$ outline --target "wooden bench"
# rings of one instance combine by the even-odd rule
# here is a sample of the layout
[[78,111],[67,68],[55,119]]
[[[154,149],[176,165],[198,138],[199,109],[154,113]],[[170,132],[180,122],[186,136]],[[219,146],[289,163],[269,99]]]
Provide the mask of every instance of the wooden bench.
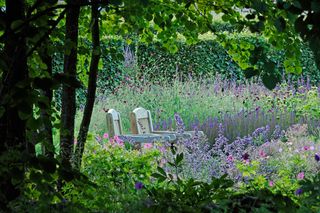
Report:
[[106,116],[108,132],[110,137],[118,136],[120,140],[127,141],[138,143],[149,143],[156,142],[173,141],[177,139],[175,137],[171,137],[164,135],[156,134],[152,133],[144,134],[128,134],[124,135],[123,132],[121,118],[120,113],[118,112],[114,109],[109,109]]
[[[151,114],[150,111],[145,109],[141,107],[134,109],[132,113],[130,115],[131,128],[131,132],[134,134],[151,134],[149,133],[164,135],[174,138],[178,139],[180,138],[184,139],[188,139],[192,138],[195,134],[197,132],[193,131],[186,131],[183,133],[179,133],[172,131],[154,131],[153,127]],[[205,135],[202,131],[198,131],[198,134],[200,137]]]

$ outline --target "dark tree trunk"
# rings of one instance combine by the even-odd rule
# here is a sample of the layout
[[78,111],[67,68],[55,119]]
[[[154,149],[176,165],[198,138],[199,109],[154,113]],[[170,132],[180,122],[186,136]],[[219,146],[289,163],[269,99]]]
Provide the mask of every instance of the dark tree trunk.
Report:
[[24,0],[6,0],[6,21],[5,42],[1,60],[6,64],[6,69],[3,70],[1,82],[0,95],[0,105],[5,111],[0,120],[0,156],[7,155],[6,162],[0,162],[1,168],[6,168],[10,170],[0,173],[0,184],[1,192],[4,193],[4,198],[0,198],[0,209],[6,209],[6,204],[19,196],[20,191],[12,181],[11,178],[14,177],[23,179],[24,172],[23,167],[23,163],[20,156],[16,156],[12,153],[8,154],[13,150],[17,151],[15,155],[27,149],[26,134],[26,122],[19,117],[19,110],[32,114],[32,106],[28,106],[25,101],[28,96],[29,89],[27,86],[23,88],[16,87],[17,83],[27,79],[28,75],[27,70],[26,43],[25,36],[20,32],[15,32],[11,27],[13,22],[17,20],[25,20],[25,7]]
[[[54,149],[53,138],[52,128],[53,128],[51,120],[51,112],[52,108],[51,107],[52,102],[53,94],[52,88],[48,87],[44,89],[43,90],[43,95],[48,98],[48,102],[49,108],[47,109],[41,109],[41,118],[43,125],[43,132],[44,136],[45,144],[42,144],[42,152],[45,156],[53,158],[55,153]],[[48,52],[47,48],[43,47],[45,48],[42,58],[43,62],[45,63],[47,67],[47,71],[50,77],[51,75],[52,77],[52,58],[50,54]]]
[[[62,94],[62,103],[60,135],[60,155],[62,164],[66,166],[71,166],[71,159],[73,151],[74,135],[74,128],[76,108],[76,98],[75,89],[72,85],[64,84]],[[76,78],[77,53],[78,39],[78,30],[79,20],[80,6],[75,5],[67,9],[66,18],[66,36],[65,41],[72,44],[71,50],[68,46],[64,58],[64,74],[71,78]],[[77,4],[79,1],[68,1],[68,3],[73,3]]]
[[83,152],[90,124],[93,109],[95,100],[96,89],[97,81],[98,66],[101,54],[100,51],[99,18],[99,14],[98,5],[92,5],[92,20],[93,24],[92,29],[92,38],[93,46],[91,59],[89,75],[89,79],[87,93],[86,103],[82,120],[78,137],[77,144],[75,150],[73,162],[75,168],[80,170]]

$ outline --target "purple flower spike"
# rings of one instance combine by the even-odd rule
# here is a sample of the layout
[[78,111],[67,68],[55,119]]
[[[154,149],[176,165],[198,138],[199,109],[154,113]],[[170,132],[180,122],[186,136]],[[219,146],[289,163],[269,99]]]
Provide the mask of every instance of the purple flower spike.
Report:
[[300,188],[295,191],[295,195],[299,195],[298,196],[302,194],[303,192],[304,191]]
[[315,159],[318,163],[320,160],[320,156],[317,152],[315,155]]
[[178,113],[175,113],[174,116],[176,123],[177,132],[179,133],[183,133],[185,131],[185,127],[184,123],[182,119]]
[[144,184],[140,182],[136,182],[135,185],[135,189],[140,190],[142,189],[144,185],[142,185]]

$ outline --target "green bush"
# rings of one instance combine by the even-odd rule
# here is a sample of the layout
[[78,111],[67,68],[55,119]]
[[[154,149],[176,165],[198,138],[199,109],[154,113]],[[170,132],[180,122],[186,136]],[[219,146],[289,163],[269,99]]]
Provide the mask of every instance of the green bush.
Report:
[[91,134],[87,142],[83,159],[83,164],[82,171],[94,185],[91,187],[89,186],[81,190],[77,189],[74,185],[70,185],[64,188],[67,200],[78,203],[88,208],[93,212],[137,212],[141,205],[141,201],[146,195],[146,193],[136,188],[136,183],[149,184],[151,180],[150,178],[152,173],[156,170],[157,160],[160,155],[160,151],[156,149],[131,150],[128,146],[116,145],[112,145],[107,138],[92,137]]
[[195,77],[205,76],[219,74],[226,78],[230,78],[243,79],[243,75],[238,65],[234,63],[231,58],[220,44],[216,41],[212,41],[202,41],[198,44],[189,46],[183,43],[179,43],[179,51],[175,54],[170,54],[163,49],[159,43],[155,43],[149,46],[141,45],[138,48],[137,55],[139,68],[146,76],[152,79],[163,78],[187,78],[192,76]]

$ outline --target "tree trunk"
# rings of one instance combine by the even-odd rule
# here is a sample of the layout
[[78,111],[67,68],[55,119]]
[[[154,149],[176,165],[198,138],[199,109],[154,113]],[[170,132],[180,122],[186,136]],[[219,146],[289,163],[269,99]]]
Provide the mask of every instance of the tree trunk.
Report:
[[100,50],[99,21],[99,14],[98,5],[94,4],[92,7],[92,24],[93,22],[92,31],[92,38],[93,46],[91,59],[89,75],[89,79],[87,93],[86,103],[82,120],[79,133],[74,155],[73,164],[76,169],[80,170],[83,152],[90,124],[93,109],[95,100],[96,89],[97,81],[98,66],[101,54]]
[[[76,99],[75,88],[71,85],[65,84],[63,85],[62,98],[61,125],[60,130],[60,155],[62,164],[66,166],[71,166],[71,159],[73,151],[74,137],[74,130],[76,107]],[[71,78],[76,78],[77,53],[78,39],[78,34],[80,6],[74,5],[67,9],[66,18],[66,36],[65,41],[70,43],[72,45],[71,49],[67,47],[64,58],[64,74]],[[69,4],[73,3],[77,4],[79,1],[68,1]]]
[[[26,131],[26,124],[25,120],[21,119],[19,115],[19,111],[26,110],[27,114],[32,114],[32,106],[28,106],[25,101],[28,96],[29,88],[26,86],[22,88],[16,87],[16,84],[28,78],[27,68],[26,45],[26,41],[25,37],[22,33],[16,32],[11,28],[13,22],[17,20],[25,20],[25,7],[24,0],[6,0],[6,20],[5,43],[1,60],[5,63],[7,68],[3,70],[1,82],[0,99],[0,104],[1,108],[6,110],[0,119],[0,152],[1,156],[7,155],[6,162],[0,162],[1,168],[6,168],[10,170],[0,173],[0,186],[1,190],[4,194],[4,198],[1,198],[0,203],[0,209],[7,209],[6,204],[15,199],[20,195],[20,191],[12,181],[12,177],[23,179],[24,173],[23,163],[19,154],[21,152],[27,150]],[[15,157],[14,153],[9,153],[14,150],[17,151]]]
[[[51,107],[53,95],[53,92],[51,88],[47,88],[43,89],[43,95],[48,98],[49,109],[41,109],[41,118],[43,125],[43,129],[45,144],[42,144],[42,152],[45,156],[53,158],[55,153],[53,141],[53,135],[52,128],[53,128],[51,120],[51,113],[52,108]],[[45,50],[42,56],[42,61],[46,64],[47,68],[47,73],[48,71],[49,76],[52,76],[52,57],[50,56],[46,47],[42,47],[46,49]]]

